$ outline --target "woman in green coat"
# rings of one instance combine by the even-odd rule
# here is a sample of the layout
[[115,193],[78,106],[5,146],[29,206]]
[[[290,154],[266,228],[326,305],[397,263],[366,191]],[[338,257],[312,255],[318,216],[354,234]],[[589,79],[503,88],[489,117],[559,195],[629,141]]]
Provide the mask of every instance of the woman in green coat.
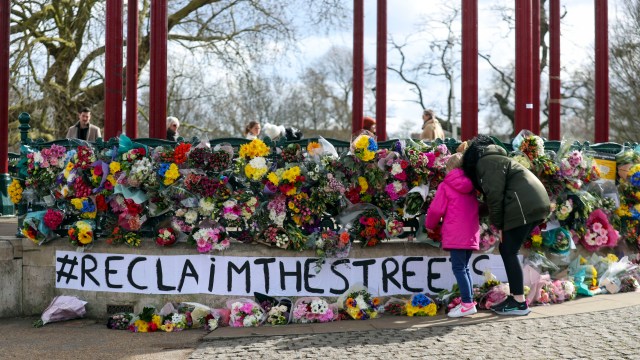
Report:
[[518,258],[519,249],[526,240],[533,229],[547,218],[550,211],[550,201],[545,188],[536,176],[527,169],[509,157],[503,148],[495,144],[489,136],[481,135],[472,140],[463,157],[463,168],[467,176],[473,181],[475,188],[483,194],[488,207],[490,220],[492,224],[502,231],[502,240],[499,246],[499,250],[505,267],[511,293],[506,300],[492,307],[492,310],[501,315],[527,315],[530,311],[525,301],[522,266]]

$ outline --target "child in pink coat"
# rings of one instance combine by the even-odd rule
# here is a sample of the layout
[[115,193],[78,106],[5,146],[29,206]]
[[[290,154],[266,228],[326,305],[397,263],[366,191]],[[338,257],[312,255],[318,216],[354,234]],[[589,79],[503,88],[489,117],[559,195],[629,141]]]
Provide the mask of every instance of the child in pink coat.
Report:
[[442,249],[450,251],[452,270],[459,286],[462,303],[448,313],[448,317],[460,317],[475,314],[477,310],[472,295],[472,283],[469,266],[469,261],[473,250],[479,250],[479,235],[480,229],[478,217],[478,210],[479,206],[475,189],[471,180],[466,176],[461,168],[462,162],[462,154],[456,153],[449,158],[446,165],[447,174],[438,188],[434,199],[428,209],[425,224],[427,232],[431,235],[442,218]]

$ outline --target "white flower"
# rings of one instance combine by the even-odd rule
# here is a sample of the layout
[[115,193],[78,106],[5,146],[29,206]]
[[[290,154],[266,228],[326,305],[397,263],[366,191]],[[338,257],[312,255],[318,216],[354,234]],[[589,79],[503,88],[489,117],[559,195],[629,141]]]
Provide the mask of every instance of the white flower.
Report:
[[255,157],[257,158],[253,158],[249,163],[249,165],[255,169],[261,169],[266,168],[266,159],[263,157]]
[[394,163],[392,166],[391,170],[391,174],[394,175],[400,174],[403,171],[401,165],[398,163]]
[[191,209],[187,211],[184,216],[185,217],[185,221],[190,224],[194,224],[197,219],[198,215],[198,214],[195,210]]
[[199,202],[199,211],[201,215],[206,216],[211,215],[215,209],[215,203],[211,200],[208,198],[201,198]]

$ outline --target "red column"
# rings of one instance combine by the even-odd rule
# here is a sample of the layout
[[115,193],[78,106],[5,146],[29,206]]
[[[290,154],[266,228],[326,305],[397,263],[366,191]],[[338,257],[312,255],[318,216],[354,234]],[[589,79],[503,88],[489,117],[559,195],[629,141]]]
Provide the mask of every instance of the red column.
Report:
[[550,95],[549,102],[549,134],[548,136],[549,140],[560,140],[561,129],[560,124],[561,100],[560,56],[560,0],[550,0],[549,5],[549,14],[550,18],[549,25],[550,50],[549,73],[549,91]]
[[105,140],[119,135],[122,131],[122,111],[123,87],[123,0],[107,0],[106,5],[106,40],[105,69],[104,136]]
[[387,84],[387,0],[378,0],[377,5],[377,44],[376,77],[376,134],[379,141],[386,141],[386,106]]
[[462,58],[461,81],[462,85],[461,94],[461,140],[468,140],[476,136],[478,132],[478,13],[477,0],[462,0]]
[[354,0],[354,20],[353,59],[353,87],[352,110],[352,133],[355,133],[362,129],[363,115],[364,80],[364,0]]
[[595,76],[595,143],[609,142],[609,81],[608,76],[609,72],[608,35],[608,7],[607,0],[595,0]]
[[166,137],[167,97],[167,50],[168,28],[168,12],[167,0],[154,0],[151,4],[151,39],[150,50],[151,54],[150,61],[150,90],[149,137],[163,139]]
[[531,101],[532,86],[531,46],[531,0],[515,0],[516,6],[515,10],[516,20],[516,29],[515,42],[516,48],[515,71],[515,134],[524,129],[531,129],[532,102]]
[[[0,174],[8,174],[8,151],[9,95],[9,77],[10,49],[10,19],[11,1],[0,1]],[[6,194],[6,187],[1,193]]]
[[127,36],[127,56],[126,79],[126,135],[131,138],[138,138],[137,110],[138,60],[138,0],[128,0]]
[[531,119],[532,123],[531,127],[531,131],[536,134],[540,135],[540,0],[532,0],[532,34],[531,38],[532,48],[532,99],[531,97],[533,106]]

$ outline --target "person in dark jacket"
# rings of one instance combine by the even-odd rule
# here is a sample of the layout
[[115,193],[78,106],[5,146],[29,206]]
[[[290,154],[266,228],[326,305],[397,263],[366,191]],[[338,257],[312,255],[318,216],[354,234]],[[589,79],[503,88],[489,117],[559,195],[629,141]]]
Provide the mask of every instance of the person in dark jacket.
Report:
[[501,315],[527,315],[530,311],[525,301],[524,294],[523,273],[518,254],[520,248],[534,228],[548,217],[550,210],[550,201],[545,188],[536,176],[517,162],[508,157],[506,152],[502,147],[495,145],[491,137],[480,135],[470,143],[463,156],[463,168],[467,176],[473,181],[474,185],[484,196],[489,212],[490,222],[502,231],[502,240],[499,246],[499,250],[504,263],[511,294],[505,301],[494,306],[492,310]]

